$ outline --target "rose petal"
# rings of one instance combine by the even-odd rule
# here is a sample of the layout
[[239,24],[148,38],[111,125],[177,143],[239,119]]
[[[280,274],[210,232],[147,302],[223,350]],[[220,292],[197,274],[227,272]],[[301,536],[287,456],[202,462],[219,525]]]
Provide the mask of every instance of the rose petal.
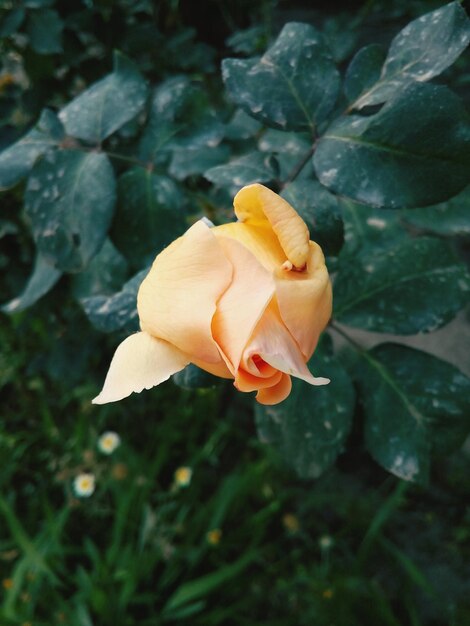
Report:
[[92,402],[97,405],[120,400],[128,396],[133,392],[139,393],[144,389],[149,389],[165,381],[173,374],[183,369],[189,362],[188,356],[170,344],[160,339],[156,339],[145,332],[140,332],[130,336],[119,345],[114,355],[109,368],[102,391]]
[[250,362],[255,356],[259,356],[271,366],[283,372],[294,376],[314,385],[323,385],[330,382],[328,378],[314,377],[309,371],[299,348],[281,320],[276,302],[272,301],[259,322],[243,354],[242,363],[242,368],[250,372]]
[[237,241],[247,248],[266,269],[272,271],[281,266],[287,259],[277,237],[268,222],[266,221],[262,224],[256,225],[239,222],[233,222],[215,227],[213,231],[216,236],[223,236]]
[[277,370],[272,370],[274,373],[267,377],[256,376],[242,369],[238,369],[234,385],[239,391],[246,392],[256,391],[267,387],[271,387],[279,382],[281,378],[284,374]]
[[243,245],[234,240],[222,236],[218,236],[219,243],[224,252],[225,256],[233,265],[233,275],[231,284],[218,301],[216,311],[212,320],[212,335],[226,358],[229,367],[234,374],[238,368],[243,351],[255,327],[274,293],[274,282],[272,276]]
[[191,362],[195,365],[215,376],[227,379],[233,379],[234,377],[227,367],[222,357],[219,362],[215,363],[210,363],[206,362],[196,359],[192,358]]
[[278,383],[271,387],[260,389],[255,399],[261,404],[266,405],[272,405],[280,403],[287,398],[290,393],[292,386],[291,379],[289,375],[283,373],[281,378]]
[[302,272],[293,272],[279,269],[275,272],[276,292],[281,317],[291,334],[298,344],[306,360],[310,358],[315,348],[321,333],[331,317],[332,305],[332,294],[331,285],[321,249],[316,243],[310,241],[310,247],[306,270]]
[[190,228],[183,237],[179,238],[160,253],[155,260],[152,268],[140,287],[138,295],[138,310],[142,329],[154,336],[168,341],[192,357],[211,363],[218,363],[221,358],[211,333],[211,321],[216,309],[216,303],[232,280],[232,265],[224,256],[222,249],[212,231],[201,220]]
[[240,221],[253,225],[260,225],[267,220],[275,233],[288,259],[294,267],[300,269],[304,267],[308,257],[309,247],[309,232],[305,223],[292,206],[277,194],[261,184],[253,184],[242,188],[234,198],[235,213]]

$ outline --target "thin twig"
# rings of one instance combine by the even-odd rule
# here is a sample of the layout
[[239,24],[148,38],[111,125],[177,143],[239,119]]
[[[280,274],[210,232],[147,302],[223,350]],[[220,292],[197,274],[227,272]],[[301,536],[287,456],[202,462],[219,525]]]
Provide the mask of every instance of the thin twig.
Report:
[[308,151],[296,165],[291,172],[285,181],[281,183],[280,188],[283,189],[287,185],[295,180],[305,166],[311,158],[316,148],[316,141]]

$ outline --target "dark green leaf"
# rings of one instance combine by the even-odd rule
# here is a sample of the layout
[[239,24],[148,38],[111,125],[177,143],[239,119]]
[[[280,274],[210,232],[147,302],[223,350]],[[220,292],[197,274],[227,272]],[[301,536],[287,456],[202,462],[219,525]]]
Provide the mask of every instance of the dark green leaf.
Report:
[[272,155],[268,155],[257,152],[252,153],[228,162],[227,164],[214,167],[205,172],[204,177],[221,187],[228,187],[232,189],[238,189],[246,185],[257,182],[261,183],[265,183],[275,179],[277,175],[274,164],[272,160]]
[[430,465],[430,457],[433,447],[442,451],[448,451],[460,443],[469,429],[470,401],[470,380],[452,365],[424,352],[396,344],[383,344],[364,354],[357,367],[355,373],[361,391],[365,414],[365,435],[367,448],[376,461],[386,469],[403,479],[424,482],[428,480]]
[[14,223],[8,220],[2,219],[0,217],[0,239],[1,239],[6,236],[11,235],[18,233],[19,229],[17,225]]
[[225,137],[230,140],[235,141],[242,141],[250,138],[256,135],[262,127],[261,124],[247,114],[241,109],[237,109],[230,121],[225,127]]
[[256,418],[258,433],[261,440],[274,446],[302,478],[315,478],[332,465],[343,448],[351,426],[355,403],[355,395],[352,383],[347,373],[325,347],[325,339],[315,353],[309,364],[311,371],[316,375],[325,376],[331,379],[330,384],[318,387],[309,385],[303,381],[293,380],[293,388],[288,398],[278,405],[267,407],[256,405]]
[[211,109],[205,92],[194,84],[186,77],[177,76],[169,79],[156,88],[153,95],[149,120],[142,137],[139,148],[140,158],[147,161],[158,163],[160,158],[175,149],[193,149],[207,147],[216,147],[223,137],[224,128]]
[[343,225],[338,200],[316,181],[308,180],[296,180],[285,187],[281,194],[298,212],[309,228],[311,239],[319,244],[326,255],[334,255],[338,253],[343,243]]
[[343,323],[368,330],[401,334],[412,334],[436,329],[449,322],[468,300],[470,288],[470,277],[464,265],[459,262],[453,251],[444,241],[430,238],[397,240],[395,245],[378,252],[377,248],[364,250],[353,258],[349,257],[340,263],[334,286],[334,296],[335,317]]
[[110,240],[106,239],[102,247],[89,264],[86,270],[73,277],[73,293],[76,299],[80,299],[97,295],[101,295],[114,294],[117,290],[121,288],[127,275],[128,265],[125,259],[114,246]]
[[56,1],[57,0],[23,0],[23,3],[25,7],[35,9],[40,9],[44,7],[48,7],[54,5]]
[[115,200],[115,183],[113,170],[107,157],[103,154],[92,152],[88,153],[77,151],[59,151],[49,154],[35,165],[28,180],[25,196],[25,210],[31,221],[33,236],[40,251],[51,264],[64,271],[79,271],[85,267],[102,246],[112,219]]
[[235,53],[239,53],[249,55],[254,55],[266,47],[266,29],[264,25],[260,25],[237,31],[226,40],[227,46],[232,49]]
[[123,55],[116,52],[114,56],[114,65],[113,72],[91,86],[62,109],[59,115],[65,127],[67,134],[90,143],[99,143],[108,137],[140,113],[144,107],[147,97],[147,84],[135,65]]
[[190,176],[203,174],[210,168],[227,161],[231,152],[227,145],[219,145],[214,147],[203,147],[191,149],[188,148],[175,150],[173,152],[168,170],[169,174],[178,180],[182,180]]
[[0,190],[4,190],[14,185],[27,175],[30,170],[39,156],[56,147],[63,137],[63,129],[61,124],[57,117],[52,111],[45,109],[42,113],[35,127],[21,139],[0,153]]
[[346,12],[339,13],[335,11],[334,15],[325,19],[322,25],[322,30],[326,37],[333,57],[336,63],[341,63],[351,57],[357,47],[357,42],[361,33],[357,27],[357,22],[360,17],[356,18],[352,18],[351,14]]
[[11,35],[17,31],[23,22],[25,15],[25,10],[21,7],[11,9],[7,9],[0,19],[0,38],[7,37]]
[[62,52],[62,33],[64,24],[56,10],[44,8],[36,11],[32,11],[28,14],[27,23],[27,32],[30,39],[31,46],[38,54],[52,54]]
[[407,233],[400,219],[401,213],[397,211],[386,211],[354,202],[345,198],[338,198],[344,225],[344,234],[345,244],[341,252],[341,258],[344,262],[347,256],[353,257],[364,248],[368,248],[370,254],[372,248],[376,248],[377,254],[382,253],[384,249],[396,245],[396,239],[402,239]]
[[312,142],[308,134],[286,132],[273,129],[269,129],[259,138],[258,145],[260,151],[274,153],[279,164],[279,176],[281,180],[287,180],[291,174],[296,168],[300,162],[307,158],[308,162],[302,169],[296,178],[307,178],[312,176],[312,167],[309,155],[312,150]]
[[216,51],[210,46],[203,42],[197,41],[198,35],[197,30],[191,27],[185,28],[170,37],[164,37],[164,43],[165,47],[164,52],[165,56],[177,67],[184,71],[195,70],[204,73],[214,72],[215,68],[214,59],[216,55]]
[[123,174],[118,180],[118,207],[112,231],[112,239],[118,248],[135,268],[140,268],[152,262],[156,255],[163,247],[182,234],[186,228],[184,207],[185,199],[178,187],[170,178],[158,175],[139,167],[135,167]]
[[34,270],[29,280],[21,295],[2,306],[2,310],[7,313],[15,313],[24,310],[32,305],[43,296],[52,289],[62,275],[61,271],[55,268],[39,253],[36,258]]
[[409,24],[396,36],[392,42],[379,80],[361,95],[351,107],[360,109],[365,106],[383,103],[395,95],[398,90],[415,81],[425,82],[438,75],[451,65],[470,43],[470,23],[460,2],[453,2],[415,20]]
[[192,390],[192,389],[212,387],[217,384],[219,379],[205,371],[194,365],[190,364],[172,377],[175,384],[184,389]]
[[223,78],[229,95],[232,101],[266,125],[283,130],[312,130],[320,122],[325,119],[335,104],[340,84],[339,76],[324,37],[310,25],[292,22],[285,25],[275,42],[260,59],[225,59],[222,64]]
[[137,293],[141,283],[148,273],[150,268],[146,268],[138,273],[124,285],[120,291],[110,296],[94,296],[82,299],[81,304],[85,313],[91,322],[98,330],[108,333],[120,330],[125,330],[131,332],[139,330],[139,323],[137,309]]
[[346,96],[349,102],[353,102],[359,98],[359,96],[368,91],[379,80],[381,69],[385,59],[385,53],[381,45],[373,44],[363,48],[355,55],[347,69],[345,77],[344,88]]
[[470,187],[467,187],[462,193],[447,202],[434,206],[418,209],[403,211],[401,214],[405,222],[423,231],[444,236],[470,236]]
[[399,208],[423,206],[448,199],[460,191],[468,184],[470,175],[470,119],[462,103],[457,96],[444,86],[415,83],[399,92],[397,96],[386,104],[379,113],[368,117],[353,116],[340,119],[330,127],[320,140],[314,158],[314,165],[320,181],[331,190],[361,202],[380,207]]

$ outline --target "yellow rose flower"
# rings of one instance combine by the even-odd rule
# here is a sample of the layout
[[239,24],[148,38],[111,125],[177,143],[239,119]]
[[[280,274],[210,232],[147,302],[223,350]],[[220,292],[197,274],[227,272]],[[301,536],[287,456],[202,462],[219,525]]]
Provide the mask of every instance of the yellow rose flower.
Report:
[[309,241],[308,227],[290,204],[263,185],[254,184],[242,188],[233,200],[238,222],[211,228],[202,219],[158,255],[139,290],[137,302],[141,331],[125,339],[117,349],[110,366],[103,389],[93,402],[99,404],[116,401],[159,384],[191,363],[222,378],[234,379],[234,386],[242,392],[257,391],[256,400],[263,404],[275,404],[285,399],[291,391],[291,375],[314,385],[327,384],[329,379],[313,377],[306,365],[331,314],[332,304],[331,286],[322,251],[316,243]]

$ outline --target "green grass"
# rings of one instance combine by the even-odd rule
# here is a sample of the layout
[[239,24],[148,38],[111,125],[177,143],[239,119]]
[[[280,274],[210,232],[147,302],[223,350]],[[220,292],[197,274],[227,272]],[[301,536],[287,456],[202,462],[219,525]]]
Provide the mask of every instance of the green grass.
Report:
[[[92,332],[76,308],[59,304],[66,315],[51,315],[46,307],[2,322],[0,450],[2,465],[0,477],[0,578],[2,582],[1,625],[148,626],[159,624],[230,625],[290,624],[328,626],[465,624],[470,618],[468,601],[469,511],[464,507],[466,477],[470,463],[463,453],[440,468],[432,492],[414,488],[386,475],[361,451],[341,457],[338,466],[316,481],[300,481],[271,451],[256,440],[250,399],[223,385],[210,390],[184,391],[170,383],[112,406],[96,407],[90,403],[100,384],[116,340]],[[97,480],[95,493],[89,498],[76,498],[72,488],[73,478],[82,471],[93,471]],[[117,431],[122,445],[109,457],[97,449],[98,436],[105,430]],[[190,466],[194,472],[189,487],[176,487],[173,474],[179,466]],[[206,534],[217,528],[222,532],[218,545],[211,545]],[[75,359],[64,360],[76,347],[79,337],[82,353]]]

